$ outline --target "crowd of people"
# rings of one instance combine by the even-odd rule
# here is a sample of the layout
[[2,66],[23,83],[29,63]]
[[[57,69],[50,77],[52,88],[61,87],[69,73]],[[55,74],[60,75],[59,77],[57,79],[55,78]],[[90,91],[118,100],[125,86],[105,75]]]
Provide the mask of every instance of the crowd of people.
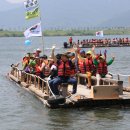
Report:
[[54,55],[55,47],[52,48],[52,53],[50,57],[49,57],[46,55],[44,55],[40,56],[41,52],[41,50],[39,49],[32,53],[27,53],[24,57],[22,63],[23,71],[27,72],[28,73],[34,74],[44,79],[45,78],[47,78],[52,92],[56,95],[57,95],[61,94],[59,92],[58,86],[63,83],[66,83],[74,85],[73,86],[72,90],[72,94],[75,94],[77,91],[77,79],[76,75],[79,73],[86,74],[87,78],[88,79],[84,78],[82,79],[84,83],[86,83],[87,88],[90,89],[91,87],[91,76],[95,76],[98,77],[99,81],[97,81],[97,85],[99,85],[100,78],[102,78],[107,77],[108,71],[108,66],[112,64],[114,60],[115,57],[114,56],[107,62],[106,52],[105,50],[104,54],[95,54],[95,46],[90,50],[89,50],[86,52],[83,50],[79,48],[75,47],[73,47],[73,51],[69,51],[65,53]]
[[[89,45],[98,45],[96,46],[101,45],[107,45],[105,46],[112,45],[110,46],[115,45],[128,45],[130,43],[130,39],[128,37],[124,38],[102,38],[94,39],[96,38],[90,39],[86,39],[74,41],[72,37],[71,36],[68,40],[68,42],[71,48],[73,45],[80,45],[78,46],[82,45],[80,46]],[[64,45],[66,44],[65,42]]]

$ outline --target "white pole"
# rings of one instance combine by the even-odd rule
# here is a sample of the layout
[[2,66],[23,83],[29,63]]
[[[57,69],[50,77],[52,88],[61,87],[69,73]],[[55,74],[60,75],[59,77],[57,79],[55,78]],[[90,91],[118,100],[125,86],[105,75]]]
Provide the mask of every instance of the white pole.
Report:
[[[40,17],[41,25],[41,32],[42,30],[42,21],[41,14],[40,5],[39,8],[39,12],[40,16],[38,17]],[[43,47],[43,53],[44,55],[44,50],[45,52],[44,47],[44,43],[43,32],[42,33],[42,37],[41,35]],[[38,3],[39,3],[40,2],[38,2]],[[38,1],[38,0],[37,0],[37,1]]]

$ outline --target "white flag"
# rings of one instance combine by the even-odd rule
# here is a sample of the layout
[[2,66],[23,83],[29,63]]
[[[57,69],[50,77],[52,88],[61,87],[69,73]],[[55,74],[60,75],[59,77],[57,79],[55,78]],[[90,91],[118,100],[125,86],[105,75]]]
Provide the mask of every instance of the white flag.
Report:
[[96,36],[103,37],[103,31],[98,31],[97,33],[96,31]]
[[26,10],[26,11],[30,11],[38,7],[38,3],[37,0],[25,0],[24,2],[24,6]]
[[27,38],[35,36],[42,36],[41,23],[38,23],[28,29],[24,32],[24,36]]

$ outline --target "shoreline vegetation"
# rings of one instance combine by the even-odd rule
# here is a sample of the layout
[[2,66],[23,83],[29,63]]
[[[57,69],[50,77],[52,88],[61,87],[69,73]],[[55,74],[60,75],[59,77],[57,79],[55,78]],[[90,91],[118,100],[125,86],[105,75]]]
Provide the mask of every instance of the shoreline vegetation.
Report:
[[[130,35],[130,28],[106,28],[108,29],[104,28],[106,29],[97,29],[99,30],[95,29],[67,29],[69,30],[55,29],[56,30],[52,29],[43,31],[43,35],[46,36],[95,36],[95,32],[98,31],[103,30],[105,36],[106,35]],[[16,31],[6,30],[0,29],[0,37],[24,37],[23,32],[24,31]]]

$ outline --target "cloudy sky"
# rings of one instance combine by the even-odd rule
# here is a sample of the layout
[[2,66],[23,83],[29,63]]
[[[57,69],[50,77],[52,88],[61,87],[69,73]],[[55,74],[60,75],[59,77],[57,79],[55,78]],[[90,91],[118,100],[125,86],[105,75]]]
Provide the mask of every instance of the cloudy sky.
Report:
[[0,3],[0,11],[4,11],[8,10],[22,6],[22,4],[23,0],[1,0]]
[[[110,5],[113,6],[114,4],[116,9],[116,6],[120,6],[122,10],[123,9],[124,11],[124,9],[129,7],[130,1],[130,0],[44,0],[46,3],[46,1],[50,1],[52,4],[56,4],[57,2],[62,4],[63,3],[68,3],[68,5],[70,6],[77,5],[79,4],[77,3],[92,4],[89,6],[93,6],[92,5],[96,7],[96,4],[99,3],[102,5],[102,3],[103,3],[105,2],[107,7],[108,4],[108,6]],[[0,10],[8,10],[8,9],[17,7],[21,5],[22,5],[23,1],[26,1],[24,0],[1,0],[0,8],[1,6]],[[42,0],[38,0],[39,2],[42,1],[44,1]],[[71,5],[69,5],[70,3],[74,3]]]
[[[129,13],[130,11],[130,0],[38,0],[38,1],[40,4],[41,12],[45,23],[52,25],[59,26],[57,25],[63,26],[66,24],[65,23],[70,25],[71,26],[75,24],[75,26],[79,25],[80,26],[84,23],[83,27],[84,26],[88,26],[102,23],[110,19],[112,19],[118,16],[127,14],[127,17],[130,17]],[[5,11],[8,12],[7,14],[9,15],[9,12],[13,17],[14,15],[17,16],[9,19],[13,21],[15,26],[15,21],[21,25],[20,21],[17,21],[17,17],[20,13],[20,11],[23,15],[24,11],[23,0],[0,0],[1,1],[0,6],[0,14],[1,18],[0,19],[3,19],[3,23],[1,24],[7,24],[9,25],[11,23],[6,23],[7,21],[5,18],[6,14],[1,12]],[[24,19],[24,16],[22,16],[20,17]],[[13,10],[14,8],[14,11],[10,11]],[[124,19],[123,19],[124,21],[126,20]],[[21,21],[22,23],[24,22],[22,21]]]
[[[122,11],[130,9],[130,0],[44,0],[45,5],[46,3],[50,3],[54,5],[55,7],[55,4],[60,3],[61,7],[64,6],[69,6],[74,7],[74,6],[78,7],[82,3],[85,5],[91,5],[89,6],[93,8],[93,7],[97,8],[97,6],[101,5],[100,6],[100,8],[108,9],[106,8],[109,7],[109,8],[112,7],[112,9],[108,10],[111,12],[112,10],[113,12],[113,7],[115,7],[115,9],[119,9],[119,11],[123,10]],[[10,9],[19,7],[23,5],[23,1],[26,1],[24,0],[1,0],[0,9],[0,11],[10,10]],[[42,1],[43,3],[43,0],[37,0],[40,2]],[[106,4],[106,6],[104,7],[101,6],[103,5]],[[77,8],[77,9],[81,9],[79,8],[81,7]]]

